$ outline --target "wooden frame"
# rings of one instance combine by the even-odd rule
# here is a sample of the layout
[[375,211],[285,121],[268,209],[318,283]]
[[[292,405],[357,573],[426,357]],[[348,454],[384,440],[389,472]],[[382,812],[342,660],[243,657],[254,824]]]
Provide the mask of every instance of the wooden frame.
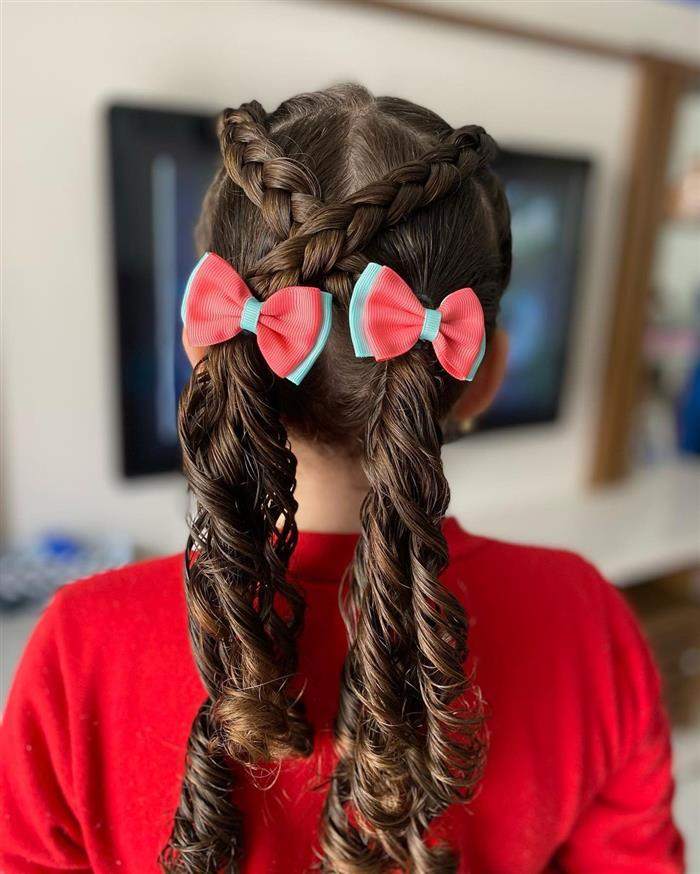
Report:
[[466,12],[446,6],[417,5],[399,0],[345,0],[352,5],[403,14],[451,25],[463,27],[521,41],[535,42],[540,45],[594,55],[610,59],[634,61],[637,56],[634,51],[597,41],[565,35],[535,27],[508,23],[501,19],[475,13]]
[[618,262],[613,288],[613,307],[592,471],[592,482],[598,484],[613,481],[628,473],[629,451],[642,375],[642,347],[651,294],[651,277],[655,253],[655,242],[663,216],[669,154],[678,102],[688,80],[687,70],[673,63],[653,57],[643,57],[638,60],[638,104],[632,144],[631,165]]
[[477,30],[505,38],[536,43],[544,47],[567,50],[605,59],[635,63],[638,71],[638,98],[630,158],[631,172],[623,211],[619,258],[611,294],[613,304],[606,363],[601,385],[598,423],[592,457],[591,482],[600,484],[621,478],[627,473],[631,438],[642,370],[642,343],[650,296],[650,275],[654,257],[655,241],[662,217],[667,165],[676,110],[682,93],[700,74],[700,67],[594,40],[562,35],[535,27],[523,26],[445,6],[417,5],[396,0],[344,0],[352,4]]

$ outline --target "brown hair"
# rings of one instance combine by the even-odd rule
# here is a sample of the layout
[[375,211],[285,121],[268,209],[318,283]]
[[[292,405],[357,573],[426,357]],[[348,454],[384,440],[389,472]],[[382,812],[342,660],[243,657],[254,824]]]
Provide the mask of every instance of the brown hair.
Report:
[[321,825],[322,869],[330,872],[455,871],[455,853],[425,840],[429,823],[452,803],[470,799],[485,761],[483,715],[476,689],[465,675],[467,620],[462,605],[438,580],[449,559],[441,525],[450,497],[441,462],[441,421],[464,387],[441,370],[428,343],[420,342],[404,356],[382,363],[354,358],[346,313],[354,281],[369,259],[393,267],[431,308],[457,287],[472,286],[482,301],[489,337],[510,272],[511,246],[508,206],[501,186],[490,168],[496,146],[482,128],[470,125],[454,130],[431,111],[398,98],[377,98],[354,84],[291,98],[268,116],[257,101],[223,113],[219,127],[223,165],[208,192],[198,230],[200,247],[228,259],[262,300],[286,284],[314,284],[334,294],[333,330],[324,352],[299,388],[272,376],[250,334],[213,347],[197,366],[181,398],[179,424],[185,472],[196,502],[186,554],[186,588],[192,648],[208,695],[192,726],[181,798],[161,866],[171,872],[237,871],[242,852],[241,812],[233,804],[231,759],[252,771],[258,763],[311,754],[313,739],[295,672],[305,604],[300,591],[286,580],[286,567],[296,543],[295,462],[286,431],[361,456],[370,487],[362,509],[362,529],[343,604],[349,644],[342,680],[336,730],[338,760],[331,778]]

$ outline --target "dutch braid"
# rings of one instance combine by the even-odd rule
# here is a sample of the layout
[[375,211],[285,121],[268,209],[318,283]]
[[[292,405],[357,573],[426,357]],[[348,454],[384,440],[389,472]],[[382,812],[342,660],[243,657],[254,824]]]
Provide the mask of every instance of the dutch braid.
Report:
[[410,161],[392,170],[382,179],[363,187],[336,204],[317,205],[288,238],[283,239],[264,256],[255,267],[256,280],[275,288],[323,277],[326,287],[347,302],[354,277],[367,262],[362,253],[378,234],[405,221],[414,213],[452,194],[468,176],[480,170],[494,158],[494,143],[481,127],[470,125],[451,132],[445,142],[425,153],[422,158]]
[[284,239],[290,235],[294,226],[304,221],[320,202],[320,186],[313,172],[303,163],[285,155],[282,149],[268,134],[265,110],[256,100],[235,109],[225,109],[220,120],[220,139],[223,164],[230,178],[260,210],[263,217],[278,239]]

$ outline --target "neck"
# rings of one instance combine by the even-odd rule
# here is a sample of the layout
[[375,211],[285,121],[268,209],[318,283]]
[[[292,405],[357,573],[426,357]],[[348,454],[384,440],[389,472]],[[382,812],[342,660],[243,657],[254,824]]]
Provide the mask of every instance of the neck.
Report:
[[299,505],[296,517],[299,530],[332,533],[354,533],[360,531],[360,507],[369,488],[359,460],[325,447],[319,447],[301,439],[292,439],[292,449],[297,458],[297,484],[295,495]]

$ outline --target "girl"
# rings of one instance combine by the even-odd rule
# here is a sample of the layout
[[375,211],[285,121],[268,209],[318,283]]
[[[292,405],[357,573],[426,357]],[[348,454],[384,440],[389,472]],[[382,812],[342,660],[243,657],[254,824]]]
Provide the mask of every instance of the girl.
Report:
[[62,589],[43,616],[20,666],[3,725],[3,871],[10,872],[243,872],[457,872],[528,874],[546,871],[674,874],[682,870],[682,843],[672,822],[669,741],[655,670],[633,619],[617,593],[585,562],[571,554],[492,541],[466,533],[447,513],[449,493],[441,462],[441,423],[451,407],[470,417],[489,404],[503,373],[507,343],[495,324],[512,263],[509,211],[502,187],[490,169],[495,144],[479,126],[452,129],[434,113],[403,100],[373,97],[361,87],[346,86],[290,99],[268,116],[257,102],[224,112],[219,129],[223,164],[206,197],[198,234],[204,256],[190,281],[184,305],[184,341],[195,370],[181,400],[179,424],[185,472],[195,500],[184,564],[177,556],[110,572]]

